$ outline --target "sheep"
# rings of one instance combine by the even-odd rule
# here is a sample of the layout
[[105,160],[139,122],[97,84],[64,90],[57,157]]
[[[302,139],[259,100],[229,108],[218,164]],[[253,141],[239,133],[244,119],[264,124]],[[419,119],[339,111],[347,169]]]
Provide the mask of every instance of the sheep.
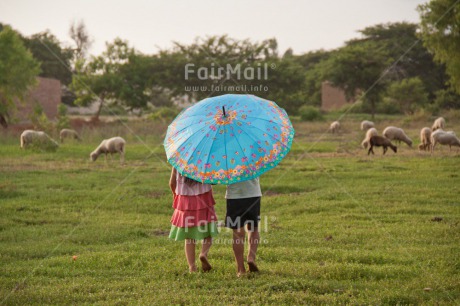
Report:
[[437,130],[438,129],[444,129],[444,127],[446,123],[444,118],[442,117],[438,117],[440,118],[437,118],[434,122],[432,126],[432,130],[433,132]]
[[339,132],[340,128],[340,123],[339,121],[335,121],[333,122],[332,122],[329,128],[329,130],[333,133]]
[[58,148],[59,144],[44,132],[42,131],[24,130],[20,136],[20,147],[25,149],[31,146],[35,146],[41,149],[47,149],[54,150]]
[[385,128],[382,135],[390,140],[395,140],[404,142],[410,147],[412,147],[412,141],[405,133],[403,129],[392,126],[389,126]]
[[79,141],[81,141],[81,139],[79,135],[75,130],[69,129],[62,129],[60,132],[60,140],[62,144],[64,142],[64,138],[70,138],[75,139]]
[[432,154],[437,143],[441,144],[442,145],[449,145],[450,151],[452,146],[456,146],[460,147],[460,139],[456,137],[455,133],[451,131],[446,132],[441,129],[437,130],[431,134],[431,152]]
[[364,139],[361,144],[361,146],[365,149],[367,149],[371,137],[374,136],[378,135],[377,129],[373,127],[367,130],[366,135]]
[[391,143],[391,141],[387,138],[380,136],[376,135],[371,137],[370,136],[369,144],[370,142],[370,147],[368,151],[368,156],[372,151],[372,154],[374,154],[373,147],[375,146],[377,147],[382,146],[383,148],[383,155],[385,154],[389,146],[396,154],[397,150],[397,147]]
[[430,149],[431,145],[431,129],[427,127],[425,127],[421,129],[420,134],[420,139],[421,143],[418,145],[420,151],[426,151]]
[[371,128],[375,127],[374,122],[365,120],[361,122],[361,130],[365,131]]
[[120,137],[114,137],[112,138],[103,140],[100,144],[94,151],[90,153],[90,158],[92,162],[96,161],[96,160],[100,154],[104,153],[105,154],[105,158],[107,161],[107,154],[110,153],[112,157],[113,153],[120,153],[120,160],[122,164],[124,161],[125,149],[125,145],[126,143],[124,139]]

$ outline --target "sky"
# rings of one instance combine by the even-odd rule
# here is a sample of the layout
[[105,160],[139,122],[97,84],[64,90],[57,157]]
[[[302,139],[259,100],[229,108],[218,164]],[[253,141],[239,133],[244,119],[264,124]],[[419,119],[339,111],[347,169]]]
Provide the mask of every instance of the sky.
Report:
[[193,0],[58,0],[0,0],[0,22],[8,24],[23,35],[27,36],[48,30],[53,34],[66,46],[70,46],[72,42],[68,34],[70,26],[73,22],[83,21],[93,41],[90,53],[97,56],[104,51],[106,42],[111,42],[118,37],[129,42],[135,49],[145,54],[153,54],[162,49],[170,49],[175,41],[184,44],[191,44],[196,37],[202,37],[225,34],[234,39],[249,39],[255,43],[271,38],[277,38],[279,51],[281,55],[291,47],[296,55],[321,49],[328,50],[340,47],[348,40],[359,37],[358,30],[378,24],[392,22],[419,22],[419,15],[416,8],[429,0],[303,0]]

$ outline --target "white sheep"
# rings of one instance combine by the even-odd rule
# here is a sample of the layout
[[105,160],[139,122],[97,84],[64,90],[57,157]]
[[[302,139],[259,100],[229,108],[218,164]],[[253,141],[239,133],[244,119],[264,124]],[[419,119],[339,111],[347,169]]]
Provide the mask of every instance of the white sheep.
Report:
[[452,146],[456,146],[460,147],[460,139],[456,137],[455,133],[451,131],[444,131],[441,129],[437,130],[431,134],[431,153],[433,153],[435,147],[438,143],[442,145],[449,145],[450,151]]
[[333,133],[339,132],[340,128],[340,123],[339,121],[335,121],[333,122],[332,122],[329,128],[329,130]]
[[420,134],[420,139],[421,143],[418,145],[420,151],[426,151],[430,149],[431,145],[431,129],[427,127],[425,127],[421,129]]
[[58,143],[45,133],[46,132],[40,131],[28,130],[24,130],[20,136],[20,147],[25,149],[31,146],[35,146],[41,149],[49,149],[54,150],[59,147]]
[[412,141],[405,133],[403,129],[397,127],[391,126],[389,126],[385,128],[382,135],[390,140],[395,140],[405,142],[410,148],[412,145]]
[[60,139],[61,143],[63,143],[65,138],[69,138],[79,140],[77,141],[81,141],[81,139],[79,135],[75,130],[69,129],[62,129],[60,132]]
[[361,122],[361,130],[366,131],[371,128],[375,127],[374,122],[366,120],[365,120]]
[[367,131],[364,139],[361,144],[361,145],[364,149],[368,149],[367,148],[370,143],[370,138],[373,136],[377,136],[378,134],[377,129],[373,127],[372,127],[367,130]]
[[119,153],[120,155],[120,160],[123,164],[124,160],[125,150],[125,145],[126,143],[124,139],[120,137],[114,137],[112,138],[103,140],[99,146],[90,154],[90,158],[93,162],[97,159],[100,154],[104,153],[105,155],[106,161],[107,159],[107,154],[110,153],[112,157],[113,153]]
[[432,131],[436,131],[438,129],[444,129],[444,127],[446,123],[444,118],[442,117],[438,117],[440,118],[437,118],[434,122],[432,126]]

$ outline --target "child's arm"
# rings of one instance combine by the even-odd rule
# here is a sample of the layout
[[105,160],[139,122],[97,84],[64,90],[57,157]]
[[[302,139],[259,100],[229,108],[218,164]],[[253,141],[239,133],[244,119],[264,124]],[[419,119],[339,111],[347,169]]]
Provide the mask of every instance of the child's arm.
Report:
[[177,182],[176,181],[176,169],[173,167],[172,169],[170,178],[169,183],[170,188],[174,196],[175,196],[175,191]]

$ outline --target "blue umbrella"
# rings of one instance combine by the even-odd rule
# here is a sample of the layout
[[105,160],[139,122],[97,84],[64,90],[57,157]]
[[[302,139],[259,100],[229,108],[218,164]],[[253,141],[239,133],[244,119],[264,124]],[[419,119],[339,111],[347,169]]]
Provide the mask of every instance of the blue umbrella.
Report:
[[179,114],[169,126],[164,142],[167,159],[182,175],[204,183],[219,184],[230,184],[252,179],[273,168],[283,159],[290,150],[294,136],[294,130],[287,113],[274,102],[252,95],[228,94],[205,99],[186,109]]

